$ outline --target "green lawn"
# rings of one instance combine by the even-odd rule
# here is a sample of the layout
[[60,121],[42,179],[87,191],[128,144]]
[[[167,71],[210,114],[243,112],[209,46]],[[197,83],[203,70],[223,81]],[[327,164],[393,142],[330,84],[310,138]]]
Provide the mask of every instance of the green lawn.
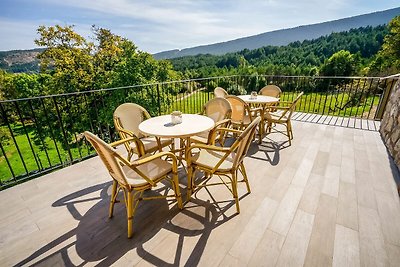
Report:
[[[21,124],[17,126],[13,126],[13,130],[18,148],[15,145],[12,139],[10,139],[4,144],[3,142],[3,148],[6,152],[7,158],[13,170],[15,176],[17,176],[36,171],[40,169],[45,169],[59,164],[63,162],[65,163],[70,161],[70,159],[67,151],[62,148],[61,144],[57,141],[57,146],[60,156],[57,152],[56,146],[50,138],[46,138],[45,142],[47,143],[47,154],[34,144],[33,139],[33,127],[27,126],[28,134],[31,142],[31,146],[23,130]],[[3,154],[0,158],[0,180],[4,182],[12,178],[12,174],[4,157]],[[88,155],[88,149],[83,145],[79,154],[79,148],[77,147],[71,149],[71,153],[74,160]],[[17,150],[21,151],[22,160]]]
[[204,91],[198,91],[194,93],[189,95],[185,94],[181,94],[177,96],[177,100],[168,108],[166,110],[165,114],[168,114],[175,110],[178,110],[184,113],[194,114],[202,112],[202,109],[204,105],[212,96],[212,94],[209,95],[209,93]]
[[[346,93],[328,94],[318,93],[305,93],[300,100],[296,107],[296,111],[328,115],[337,116],[354,117],[358,117],[367,118],[369,111],[372,106],[377,106],[379,102],[379,97],[370,96],[360,99],[356,98],[357,104],[349,103],[350,95]],[[285,93],[281,98],[282,101],[291,101],[295,98],[297,94],[293,93]],[[370,117],[374,115],[371,113]]]

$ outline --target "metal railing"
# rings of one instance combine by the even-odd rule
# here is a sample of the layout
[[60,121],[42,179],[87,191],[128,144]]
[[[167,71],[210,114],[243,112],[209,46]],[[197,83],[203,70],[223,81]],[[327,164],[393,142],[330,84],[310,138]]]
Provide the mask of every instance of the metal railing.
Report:
[[73,93],[0,101],[0,187],[4,188],[24,180],[33,178],[58,168],[72,164],[94,155],[94,151],[85,141],[82,133],[86,130],[94,132],[107,141],[114,141],[118,138],[115,132],[112,117],[113,112],[117,106],[125,102],[132,102],[140,104],[148,110],[152,116],[167,114],[174,110],[179,110],[185,113],[199,113],[206,102],[213,97],[213,89],[218,86],[225,88],[231,94],[244,94],[258,90],[267,84],[277,84],[283,91],[282,100],[293,100],[299,92],[304,91],[304,95],[297,107],[296,111],[334,116],[379,120],[378,111],[386,104],[381,101],[387,85],[385,80],[375,77],[317,77],[295,76],[243,75],[239,76],[229,76],[130,86]]

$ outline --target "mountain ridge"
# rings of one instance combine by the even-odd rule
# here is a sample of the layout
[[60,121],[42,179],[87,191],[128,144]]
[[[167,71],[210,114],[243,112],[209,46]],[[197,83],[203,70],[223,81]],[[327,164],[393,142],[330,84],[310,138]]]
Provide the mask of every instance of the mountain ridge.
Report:
[[236,52],[245,49],[251,50],[270,45],[277,46],[287,45],[292,42],[299,41],[310,40],[327,35],[333,32],[338,32],[347,31],[353,28],[386,24],[393,18],[400,14],[400,7],[389,9],[335,20],[307,25],[303,25],[291,28],[271,31],[227,41],[212,44],[197,46],[180,50],[176,49],[160,52],[153,55],[156,59],[166,59],[193,55],[204,54],[220,55],[232,52]]

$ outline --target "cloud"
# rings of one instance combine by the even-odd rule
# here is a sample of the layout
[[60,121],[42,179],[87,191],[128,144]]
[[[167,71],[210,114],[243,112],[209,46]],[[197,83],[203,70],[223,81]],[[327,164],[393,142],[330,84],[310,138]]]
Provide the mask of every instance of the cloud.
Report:
[[[150,52],[157,52],[172,49],[189,47],[226,41],[269,31],[322,22],[370,12],[392,7],[399,5],[393,0],[389,0],[379,4],[371,0],[332,0],[328,1],[312,0],[255,0],[251,1],[243,0],[196,0],[148,0],[144,1],[132,0],[65,0],[61,1],[45,0],[36,0],[28,14],[43,14],[34,11],[52,10],[53,17],[63,25],[75,23],[77,31],[86,37],[89,33],[91,24],[109,29],[113,32],[131,40],[142,50]],[[24,43],[32,43],[34,32],[38,24],[36,20],[31,22],[9,22],[19,29],[18,32],[8,31],[1,27],[0,36],[9,36],[13,41],[5,41],[10,46],[19,42],[23,38],[19,34],[19,30],[24,33],[25,39],[31,38]],[[25,7],[19,0],[15,0],[17,6]],[[0,46],[4,49],[7,45],[3,42]],[[31,24],[36,25],[33,29]]]
[[31,48],[36,47],[34,44],[34,40],[37,36],[36,35],[36,29],[37,27],[29,22],[19,21],[20,22],[0,18],[0,34],[1,38],[0,47],[0,51],[13,49],[14,50]]

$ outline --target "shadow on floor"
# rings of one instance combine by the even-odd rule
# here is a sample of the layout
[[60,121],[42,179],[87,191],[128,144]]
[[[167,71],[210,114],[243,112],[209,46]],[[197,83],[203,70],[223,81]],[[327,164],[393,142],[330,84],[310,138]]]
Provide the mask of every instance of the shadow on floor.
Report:
[[[116,262],[128,252],[132,250],[136,250],[128,260],[132,266],[142,260],[156,266],[171,266],[182,265],[180,262],[184,238],[188,236],[200,236],[185,264],[194,267],[200,260],[211,231],[236,215],[226,216],[225,211],[234,204],[234,200],[222,207],[216,202],[212,203],[198,199],[194,196],[181,212],[174,203],[165,199],[149,201],[142,201],[139,205],[133,223],[134,235],[131,239],[127,239],[127,224],[125,207],[123,203],[116,203],[114,211],[114,218],[108,219],[109,193],[111,189],[111,181],[83,189],[66,196],[53,203],[53,207],[60,207],[65,206],[71,214],[73,218],[79,221],[78,226],[50,242],[16,265],[16,266],[29,265],[33,264],[37,266],[82,266],[89,262],[96,263],[97,266],[109,266]],[[144,247],[154,248],[154,242],[158,244],[163,242],[163,235],[157,239],[157,234],[162,230],[167,230],[178,235],[173,263],[168,263],[151,252]],[[82,214],[78,210],[77,205],[90,201],[97,201],[86,213]],[[145,194],[154,195],[166,194],[168,190],[150,190]],[[192,223],[188,222],[180,217],[189,217]],[[144,246],[150,239],[152,243],[148,246]],[[168,251],[170,247],[176,244],[168,244]],[[97,197],[92,196],[99,192]],[[121,194],[118,199],[123,199]]]
[[[289,147],[289,145],[288,141],[277,142],[265,137],[262,142],[261,144],[257,144],[257,142],[253,142],[249,149],[247,156],[251,158],[269,162],[272,166],[276,166],[280,161],[280,151],[285,148]],[[257,155],[257,153],[262,153],[265,155]]]

